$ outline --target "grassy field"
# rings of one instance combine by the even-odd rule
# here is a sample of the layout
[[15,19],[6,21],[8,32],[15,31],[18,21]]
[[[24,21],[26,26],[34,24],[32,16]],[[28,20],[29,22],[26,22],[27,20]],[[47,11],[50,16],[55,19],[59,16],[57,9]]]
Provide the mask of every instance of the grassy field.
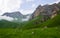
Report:
[[60,38],[60,28],[56,27],[52,28],[38,28],[26,30],[18,29],[0,29],[0,38]]

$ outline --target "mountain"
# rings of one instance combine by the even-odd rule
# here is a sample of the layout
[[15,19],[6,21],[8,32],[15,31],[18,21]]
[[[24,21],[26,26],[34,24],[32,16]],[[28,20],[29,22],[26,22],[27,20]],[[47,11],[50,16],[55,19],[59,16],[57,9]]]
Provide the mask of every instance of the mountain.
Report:
[[3,14],[2,16],[8,16],[14,18],[22,18],[24,16],[18,11],[9,13],[8,12]]
[[21,22],[23,17],[23,15],[18,11],[14,12],[10,12],[12,13],[7,12],[2,15],[2,16],[6,16],[14,18],[14,21]]
[[[60,27],[60,14],[57,15],[52,19],[47,20],[47,21],[41,23],[40,16],[33,19],[27,22],[25,26],[23,26],[23,29],[31,29],[36,28],[40,28],[49,27],[47,28],[52,27]],[[57,13],[60,13],[60,11],[57,11]]]
[[[58,27],[58,23],[60,23],[60,22],[57,22],[60,19],[60,16],[57,16],[57,15],[60,15],[60,3],[57,3],[57,4],[56,3],[51,5],[44,5],[44,6],[39,5],[31,16],[30,21],[27,22],[26,26],[24,26],[23,28],[28,28],[29,29],[29,28],[33,28],[34,27],[35,28],[35,27],[45,26],[45,24],[44,25],[39,25],[43,23],[46,22],[46,24],[47,26],[51,26],[51,24],[52,24],[53,27],[56,23]],[[48,20],[51,20],[51,21],[48,21]],[[49,23],[48,25],[47,25],[47,23]],[[46,22],[47,20],[48,22]],[[50,24],[50,23],[52,23]],[[57,20],[57,21],[56,20]],[[55,22],[56,21],[56,22]],[[57,22],[57,23],[56,22]],[[53,25],[54,24],[54,25]],[[59,25],[60,25],[60,24]]]
[[50,5],[45,5],[43,6],[39,5],[31,16],[30,20],[31,19],[33,19],[39,16],[41,17],[41,20],[42,22],[47,20],[50,19],[55,18],[53,17],[57,15],[57,12],[55,12],[60,10],[60,2],[58,3],[57,3]]

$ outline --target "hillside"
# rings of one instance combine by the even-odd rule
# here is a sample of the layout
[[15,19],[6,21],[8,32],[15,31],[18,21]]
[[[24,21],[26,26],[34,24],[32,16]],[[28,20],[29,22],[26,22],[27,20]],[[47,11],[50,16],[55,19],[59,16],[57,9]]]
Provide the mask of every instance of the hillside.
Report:
[[20,28],[20,24],[8,21],[4,20],[0,20],[0,28],[17,28],[19,26]]
[[[60,14],[55,17],[53,19],[51,19],[41,24],[38,24],[36,26],[33,26],[33,24],[30,22],[29,23],[31,26],[28,25],[29,27],[27,28],[27,27],[24,27],[24,29],[18,29],[18,28],[17,29],[12,29],[10,28],[10,29],[6,29],[6,28],[5,29],[0,29],[1,31],[0,31],[0,38],[60,38],[60,21],[59,21],[60,20]],[[35,20],[33,20],[33,22],[38,21],[35,19]],[[31,26],[33,26],[31,29]],[[46,27],[46,26],[48,26]],[[28,29],[28,28],[30,28]],[[35,25],[35,24],[34,24]],[[25,29],[25,30],[24,29]]]
[[28,22],[23,28],[28,28],[26,29],[33,28],[43,27],[47,26],[45,27],[55,27],[60,25],[60,20],[59,22],[60,16],[60,14],[59,14],[52,19],[50,19],[45,22],[41,22],[40,18],[42,18],[40,16]]

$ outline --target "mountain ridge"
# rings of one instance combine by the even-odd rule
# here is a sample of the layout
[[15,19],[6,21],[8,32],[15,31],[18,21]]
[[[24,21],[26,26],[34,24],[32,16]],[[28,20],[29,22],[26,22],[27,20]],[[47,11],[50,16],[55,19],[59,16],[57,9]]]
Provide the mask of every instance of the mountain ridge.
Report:
[[41,21],[43,21],[43,22],[49,19],[51,19],[55,17],[58,13],[56,12],[60,10],[60,1],[59,3],[55,3],[51,5],[45,5],[43,6],[39,5],[36,9],[31,16],[30,20],[31,19],[33,19],[39,16],[41,16],[41,18],[42,16]]
[[8,16],[14,18],[21,18],[23,15],[18,11],[14,12],[10,12],[12,13],[7,12],[2,15],[3,16]]

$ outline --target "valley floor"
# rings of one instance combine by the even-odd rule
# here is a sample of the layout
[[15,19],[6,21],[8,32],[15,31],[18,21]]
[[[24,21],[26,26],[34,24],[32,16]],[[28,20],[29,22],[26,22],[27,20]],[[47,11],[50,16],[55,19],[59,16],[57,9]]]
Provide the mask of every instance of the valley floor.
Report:
[[29,29],[30,30],[26,29],[28,30],[16,29],[9,29],[11,28],[7,29],[9,28],[3,29],[5,28],[1,29],[0,30],[0,38],[60,38],[60,28],[58,27],[52,27],[50,28],[41,28]]

